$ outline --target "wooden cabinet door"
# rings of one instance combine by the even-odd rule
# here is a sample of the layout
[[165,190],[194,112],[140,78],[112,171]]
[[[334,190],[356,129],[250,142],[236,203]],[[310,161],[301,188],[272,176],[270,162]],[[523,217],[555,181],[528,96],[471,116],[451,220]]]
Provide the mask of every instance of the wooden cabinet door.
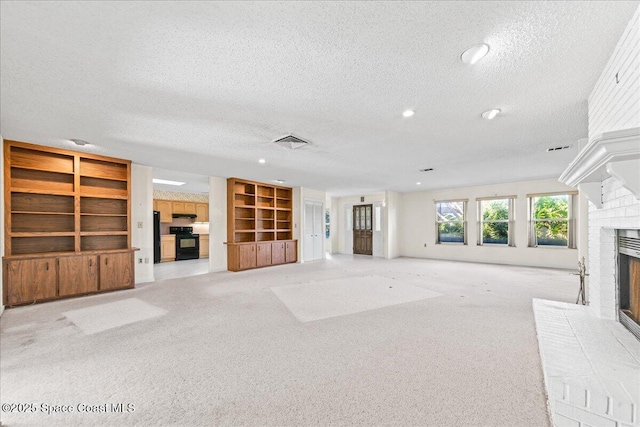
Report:
[[207,235],[202,235],[201,233],[200,237],[199,246],[199,254],[200,258],[207,258],[209,255],[209,236]]
[[296,262],[297,260],[297,246],[296,241],[289,241],[285,242],[285,262],[287,263]]
[[183,202],[178,202],[174,201],[173,203],[172,201],[172,212],[178,214],[182,214],[186,213],[185,208],[185,203]]
[[197,216],[196,221],[199,222],[209,222],[209,208],[208,204],[204,203],[196,203],[195,206],[195,212]]
[[173,213],[172,206],[172,202],[165,200],[157,200],[157,208],[160,212],[160,223],[170,223],[173,221],[172,214]]
[[193,202],[184,202],[184,212],[182,213],[191,214],[195,214],[196,212],[196,204]]
[[56,258],[46,258],[23,260],[15,260],[5,261],[4,266],[4,279],[6,286],[5,305],[10,305],[33,302],[39,300],[53,298],[57,296],[57,283]]
[[285,242],[274,242],[270,245],[272,245],[271,257],[271,261],[273,265],[281,264],[285,263]]
[[100,255],[99,290],[106,290],[133,287],[134,283],[134,257],[133,253],[128,252],[126,253],[120,253],[104,254]]
[[256,245],[257,249],[257,259],[256,261],[257,267],[262,267],[271,265],[272,261],[272,243],[259,243]]
[[246,269],[255,268],[257,263],[256,250],[256,244],[244,244],[242,245],[238,245],[239,255],[239,269],[242,270]]
[[98,257],[95,255],[80,255],[74,256],[60,257],[58,262],[59,270],[58,269],[59,296],[65,296],[95,292],[98,290]]
[[176,255],[176,248],[175,235],[165,235],[161,237],[161,261],[175,261]]

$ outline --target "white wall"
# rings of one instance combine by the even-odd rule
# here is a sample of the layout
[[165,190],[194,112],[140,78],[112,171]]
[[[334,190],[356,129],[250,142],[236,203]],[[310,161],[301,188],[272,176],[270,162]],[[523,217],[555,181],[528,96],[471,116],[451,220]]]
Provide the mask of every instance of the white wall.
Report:
[[[576,269],[579,253],[578,249],[554,248],[528,248],[528,214],[527,194],[566,191],[575,191],[575,189],[560,183],[555,179],[529,181],[403,194],[399,217],[400,239],[400,256],[520,265]],[[475,198],[516,195],[515,206],[515,247],[477,245],[477,203]],[[436,217],[434,200],[468,199],[467,209],[468,245],[436,244]],[[586,248],[586,242],[579,237],[585,234],[579,231],[586,226],[586,203],[579,203],[584,208],[578,212],[576,225],[577,231],[577,247]]]
[[223,243],[227,241],[227,180],[223,178],[213,177],[209,177],[209,271],[223,271],[227,269],[227,246]]
[[394,191],[387,191],[385,194],[384,237],[384,254],[385,258],[390,259],[400,256],[401,251],[400,236],[400,212],[402,212],[402,194]]
[[[609,319],[617,319],[616,286],[615,229],[640,229],[640,201],[612,177],[601,183],[603,208],[599,209],[589,202],[589,230],[588,271],[590,275],[587,279],[589,305],[596,315]],[[624,32],[594,88],[589,98],[588,110],[589,118],[589,141],[593,140],[604,132],[640,127],[640,6]]]
[[[135,284],[154,281],[153,260],[154,260],[153,241],[153,198],[152,167],[133,164],[131,166],[131,245],[140,249],[134,253],[135,263]],[[142,228],[137,227],[140,221],[142,224]],[[139,259],[142,259],[143,263],[139,263]]]

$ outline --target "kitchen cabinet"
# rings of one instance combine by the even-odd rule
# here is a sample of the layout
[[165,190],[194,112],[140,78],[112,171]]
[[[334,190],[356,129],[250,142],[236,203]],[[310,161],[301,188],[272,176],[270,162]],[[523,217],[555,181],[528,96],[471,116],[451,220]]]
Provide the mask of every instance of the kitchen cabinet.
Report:
[[74,256],[60,257],[58,260],[58,270],[59,296],[67,296],[77,294],[84,294],[98,291],[98,255],[83,255],[81,256]]
[[170,261],[175,261],[176,255],[176,245],[175,234],[171,234],[167,235],[161,235],[161,262]]
[[134,283],[134,256],[132,252],[129,253],[100,254],[99,285],[100,290],[109,290],[133,287]]
[[174,201],[171,203],[172,207],[172,213],[177,214],[183,214],[187,213],[185,210],[185,202],[181,201]]
[[199,257],[202,258],[208,258],[209,256],[209,235],[207,234],[200,234],[199,237]]
[[272,264],[272,243],[257,243],[256,246],[257,253],[256,260],[256,266],[261,267],[268,266]]
[[238,245],[239,253],[239,269],[246,269],[255,268],[257,263],[256,252],[256,248],[254,243],[250,245]]
[[195,214],[196,212],[196,204],[193,202],[184,202],[184,212],[182,213],[189,214]]
[[160,213],[160,223],[171,223],[173,220],[172,214],[173,212],[172,202],[167,200],[156,200],[157,209]]
[[197,217],[196,220],[198,222],[209,222],[209,207],[208,203],[195,203],[195,212]]

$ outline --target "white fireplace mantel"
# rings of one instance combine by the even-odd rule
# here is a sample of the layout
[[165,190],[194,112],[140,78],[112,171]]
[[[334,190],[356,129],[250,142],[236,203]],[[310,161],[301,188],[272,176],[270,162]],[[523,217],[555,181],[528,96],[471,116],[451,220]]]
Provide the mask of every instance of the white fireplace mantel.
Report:
[[560,177],[559,181],[570,186],[576,187],[598,208],[602,207],[601,181],[611,177],[617,180],[640,201],[640,127],[611,132],[607,132],[596,138],[584,148],[570,164]]

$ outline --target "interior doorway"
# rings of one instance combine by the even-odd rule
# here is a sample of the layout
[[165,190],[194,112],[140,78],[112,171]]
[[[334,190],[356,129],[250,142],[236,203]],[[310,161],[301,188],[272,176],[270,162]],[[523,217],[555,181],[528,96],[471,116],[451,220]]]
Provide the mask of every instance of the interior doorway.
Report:
[[353,254],[372,255],[372,244],[373,240],[372,221],[372,217],[373,205],[370,204],[366,205],[353,206]]

